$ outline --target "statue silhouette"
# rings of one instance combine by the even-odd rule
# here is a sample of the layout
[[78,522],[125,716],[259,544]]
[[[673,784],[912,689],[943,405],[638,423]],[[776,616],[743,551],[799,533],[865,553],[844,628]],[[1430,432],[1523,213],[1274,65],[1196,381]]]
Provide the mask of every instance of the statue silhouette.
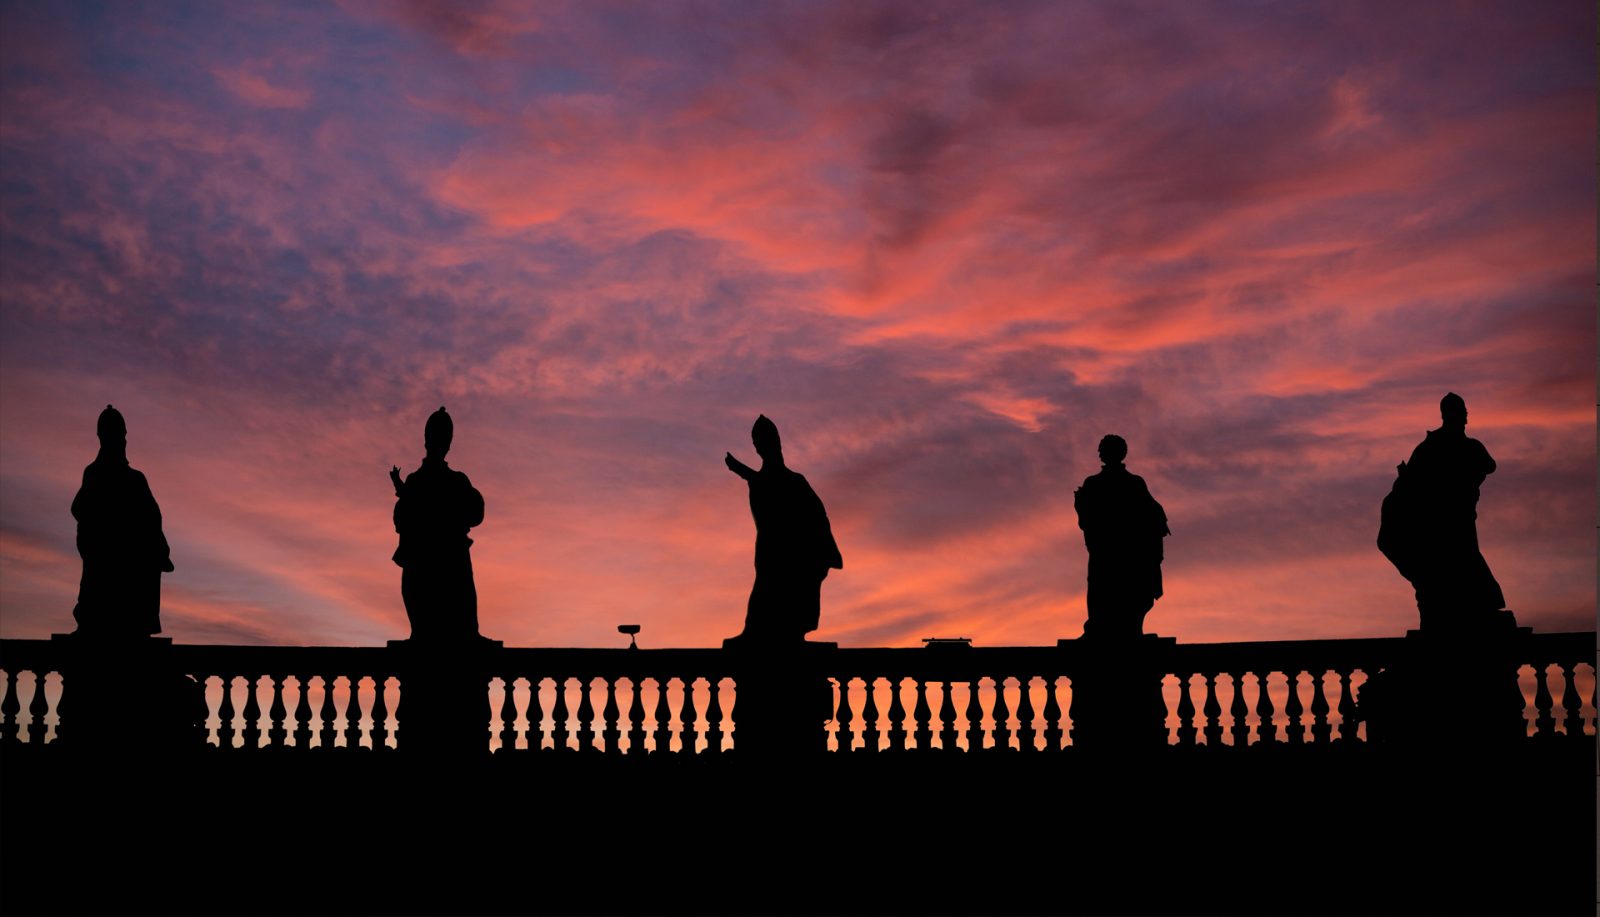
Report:
[[1119,436],[1107,435],[1097,447],[1104,466],[1100,472],[1087,478],[1074,495],[1074,503],[1089,555],[1087,579],[1087,618],[1084,628],[1084,637],[1136,637],[1142,633],[1144,617],[1162,594],[1163,538],[1170,534],[1163,508],[1151,495],[1142,477],[1128,473],[1123,463],[1127,453],[1127,443]]
[[785,467],[777,426],[762,414],[752,427],[752,442],[762,461],[760,470],[752,470],[728,453],[724,463],[748,483],[750,504],[757,531],[755,555],[756,578],[749,598],[744,629],[732,641],[750,644],[790,644],[804,642],[804,635],[818,628],[820,612],[820,587],[830,568],[842,570],[842,559],[823,504],[803,476]]
[[400,540],[392,559],[403,569],[401,588],[414,640],[432,642],[478,639],[477,599],[470,556],[468,530],[482,522],[485,502],[464,473],[451,469],[444,460],[453,439],[453,422],[443,407],[428,418],[425,429],[426,455],[420,467],[402,481],[398,467],[392,467],[390,475],[397,497],[393,519]]
[[129,466],[126,454],[126,426],[122,414],[109,404],[96,421],[100,448],[96,459],[84,469],[82,484],[70,508],[77,523],[77,547],[83,562],[79,596],[73,614],[79,634],[96,637],[142,637],[160,633],[160,574],[174,571],[158,505],[143,474]]
[[1450,392],[1440,401],[1441,428],[1429,431],[1407,461],[1398,464],[1398,477],[1382,505],[1378,548],[1414,587],[1423,631],[1469,629],[1488,625],[1502,617],[1496,613],[1506,606],[1503,594],[1479,548],[1476,527],[1476,507],[1482,482],[1497,466],[1481,442],[1466,436],[1467,412],[1463,398]]

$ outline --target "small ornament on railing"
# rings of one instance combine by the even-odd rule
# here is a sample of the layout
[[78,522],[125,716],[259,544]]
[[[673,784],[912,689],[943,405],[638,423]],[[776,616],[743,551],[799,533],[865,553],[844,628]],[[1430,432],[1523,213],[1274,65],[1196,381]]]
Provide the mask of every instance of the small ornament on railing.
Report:
[[630,645],[628,649],[637,650],[636,636],[641,630],[641,625],[635,624],[625,624],[617,626],[617,631],[621,634],[629,636],[630,640]]
[[929,649],[963,647],[970,648],[972,644],[971,638],[965,637],[928,637],[921,640]]

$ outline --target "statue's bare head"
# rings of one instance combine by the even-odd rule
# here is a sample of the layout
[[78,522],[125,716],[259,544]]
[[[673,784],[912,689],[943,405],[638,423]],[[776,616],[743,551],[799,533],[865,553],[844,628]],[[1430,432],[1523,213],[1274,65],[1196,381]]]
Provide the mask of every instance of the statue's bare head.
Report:
[[443,406],[429,417],[425,426],[425,448],[429,457],[442,459],[447,453],[453,440],[453,422]]
[[102,449],[109,449],[116,452],[122,452],[126,447],[126,424],[123,415],[109,403],[98,417],[96,430]]
[[1103,437],[1098,446],[1098,454],[1104,464],[1120,464],[1125,460],[1128,450],[1127,443],[1122,437],[1113,434]]
[[781,457],[781,440],[775,423],[764,415],[760,415],[754,423],[751,433],[753,445],[758,454],[765,460],[769,460],[775,457]]
[[1454,392],[1449,392],[1441,399],[1440,406],[1441,418],[1446,426],[1464,427],[1467,423],[1467,409],[1463,398]]

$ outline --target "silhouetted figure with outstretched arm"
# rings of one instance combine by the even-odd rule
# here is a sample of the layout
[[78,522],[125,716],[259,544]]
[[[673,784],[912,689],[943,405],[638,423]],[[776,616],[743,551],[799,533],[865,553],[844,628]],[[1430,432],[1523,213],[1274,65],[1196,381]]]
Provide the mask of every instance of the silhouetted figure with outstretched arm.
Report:
[[1074,503],[1089,555],[1087,582],[1087,618],[1084,628],[1084,637],[1135,637],[1143,633],[1143,619],[1163,592],[1162,585],[1163,538],[1170,534],[1163,508],[1151,495],[1143,478],[1128,472],[1124,464],[1128,445],[1120,436],[1108,435],[1101,440],[1098,450],[1104,468],[1086,479],[1074,495]]
[[1486,626],[1501,618],[1506,599],[1480,551],[1476,529],[1476,508],[1482,483],[1497,467],[1482,443],[1465,435],[1467,412],[1463,398],[1450,392],[1440,401],[1441,428],[1429,431],[1408,460],[1398,465],[1398,478],[1382,506],[1378,547],[1415,589],[1423,631],[1471,629]]
[[431,642],[478,639],[477,599],[471,563],[469,530],[483,521],[484,500],[464,473],[451,469],[444,460],[453,440],[453,422],[443,407],[428,418],[425,429],[426,455],[420,467],[402,480],[397,466],[389,472],[397,495],[393,522],[400,538],[392,560],[402,568],[402,594],[415,642]]
[[143,474],[130,467],[126,455],[126,426],[122,414],[109,404],[96,421],[100,448],[96,459],[84,469],[82,484],[70,508],[77,523],[77,547],[83,562],[78,601],[73,613],[79,635],[98,637],[142,637],[160,633],[160,574],[174,571],[162,526],[160,509]]
[[830,569],[842,569],[842,559],[823,504],[803,476],[785,467],[777,426],[762,414],[752,428],[752,442],[763,463],[754,471],[728,453],[724,463],[748,483],[750,505],[757,531],[755,554],[756,579],[749,599],[743,632],[732,640],[748,644],[790,644],[804,642],[804,635],[818,628],[820,613],[820,586]]

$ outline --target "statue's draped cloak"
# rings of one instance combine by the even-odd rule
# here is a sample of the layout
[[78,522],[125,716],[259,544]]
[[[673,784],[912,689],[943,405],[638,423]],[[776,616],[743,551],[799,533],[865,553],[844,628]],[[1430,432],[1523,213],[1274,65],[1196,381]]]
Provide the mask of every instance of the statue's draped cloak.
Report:
[[465,474],[449,468],[445,460],[428,458],[405,480],[394,510],[394,524],[400,540],[392,559],[402,568],[402,594],[415,640],[452,639],[478,635],[477,599],[471,563],[469,529],[483,522],[484,500]]
[[1390,493],[1382,503],[1378,548],[1414,586],[1424,628],[1503,609],[1505,597],[1480,550],[1476,529],[1476,507],[1483,481],[1497,466],[1483,445],[1460,430],[1442,429],[1429,431],[1401,468]]
[[1163,540],[1169,533],[1165,511],[1150,493],[1144,480],[1117,463],[1086,479],[1075,495],[1075,506],[1089,556],[1086,600],[1090,625],[1108,624],[1119,629],[1126,627],[1138,633],[1144,616],[1163,593],[1161,566],[1164,557]]
[[818,628],[820,615],[820,586],[829,569],[842,569],[842,558],[822,502],[803,476],[784,467],[772,467],[770,463],[748,478],[751,511],[757,530],[755,554],[756,579],[748,603],[744,635],[756,639],[795,640]]
[[129,466],[123,458],[103,454],[84,469],[82,484],[70,508],[77,523],[77,547],[83,563],[78,601],[73,613],[80,632],[98,635],[146,636],[160,632],[160,574],[172,570],[169,545],[163,534],[160,509],[143,474]]

